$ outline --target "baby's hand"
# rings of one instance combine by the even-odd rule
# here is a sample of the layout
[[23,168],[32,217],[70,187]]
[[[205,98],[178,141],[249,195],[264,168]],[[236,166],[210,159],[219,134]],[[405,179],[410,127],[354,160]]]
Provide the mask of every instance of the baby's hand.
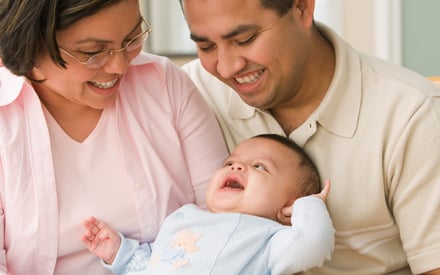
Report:
[[[277,214],[277,221],[283,224],[290,222],[290,220],[293,210],[293,205],[289,206],[287,206],[282,208]],[[323,201],[327,201],[326,200],[330,191],[330,180],[326,180],[324,184],[324,188],[322,189],[320,193],[311,195],[311,196],[315,196],[323,200]]]
[[315,196],[316,196],[320,198],[324,201],[326,201],[327,198],[330,191],[330,184],[331,186],[330,180],[326,180],[324,184],[324,188],[322,189],[320,193],[312,195]]
[[116,231],[112,230],[109,226],[104,223],[93,217],[91,217],[83,222],[83,226],[84,226],[86,230],[82,236],[81,239],[84,245],[95,255],[103,260],[106,264],[112,264],[116,256],[118,250],[120,246],[121,241],[120,237]]

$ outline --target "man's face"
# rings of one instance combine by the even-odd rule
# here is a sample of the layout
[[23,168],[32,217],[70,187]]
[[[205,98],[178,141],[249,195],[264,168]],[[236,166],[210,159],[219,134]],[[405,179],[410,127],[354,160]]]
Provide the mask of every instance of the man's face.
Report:
[[261,7],[259,0],[183,0],[182,3],[186,19],[191,33],[191,37],[197,44],[199,57],[204,68],[225,83],[235,89],[242,99],[249,105],[264,109],[269,109],[281,106],[292,100],[301,87],[304,76],[304,70],[310,46],[310,20],[306,20],[300,10],[295,5],[284,15],[280,17],[274,10]]

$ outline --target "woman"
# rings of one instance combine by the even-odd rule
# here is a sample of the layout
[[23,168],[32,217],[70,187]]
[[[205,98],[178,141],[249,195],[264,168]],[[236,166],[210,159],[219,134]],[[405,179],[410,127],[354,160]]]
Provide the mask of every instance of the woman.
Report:
[[0,255],[1,272],[11,274],[109,274],[75,236],[82,235],[81,221],[92,213],[105,220],[117,230],[142,242],[153,240],[164,217],[179,206],[192,202],[203,205],[206,185],[213,172],[220,167],[226,156],[226,149],[215,120],[190,80],[167,59],[141,52],[142,45],[151,30],[146,20],[141,17],[138,0],[27,0],[1,0],[0,5],[0,56],[4,65],[0,70],[0,184],[1,212],[0,239],[3,251]]

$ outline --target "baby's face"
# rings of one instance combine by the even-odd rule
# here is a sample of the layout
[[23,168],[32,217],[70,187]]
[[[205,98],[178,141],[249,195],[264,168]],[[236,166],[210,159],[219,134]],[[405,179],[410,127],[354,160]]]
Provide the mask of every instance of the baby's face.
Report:
[[265,138],[252,138],[239,144],[227,159],[223,168],[217,171],[214,175],[208,188],[206,200],[209,209],[214,212],[237,212],[264,217],[275,220],[278,211],[285,206],[291,205],[295,199],[299,196],[298,188],[295,183],[300,174],[299,167],[299,158],[293,151],[284,145],[272,140]]

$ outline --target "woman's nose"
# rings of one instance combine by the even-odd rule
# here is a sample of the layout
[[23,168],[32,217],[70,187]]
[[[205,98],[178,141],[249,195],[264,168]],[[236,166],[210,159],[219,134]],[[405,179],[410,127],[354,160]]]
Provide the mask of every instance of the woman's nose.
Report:
[[121,74],[121,75],[125,73],[127,69],[130,64],[130,60],[126,52],[122,51],[123,52],[117,52],[113,53],[113,55],[109,57],[109,59],[105,64],[103,67],[106,72],[111,73],[117,74]]

